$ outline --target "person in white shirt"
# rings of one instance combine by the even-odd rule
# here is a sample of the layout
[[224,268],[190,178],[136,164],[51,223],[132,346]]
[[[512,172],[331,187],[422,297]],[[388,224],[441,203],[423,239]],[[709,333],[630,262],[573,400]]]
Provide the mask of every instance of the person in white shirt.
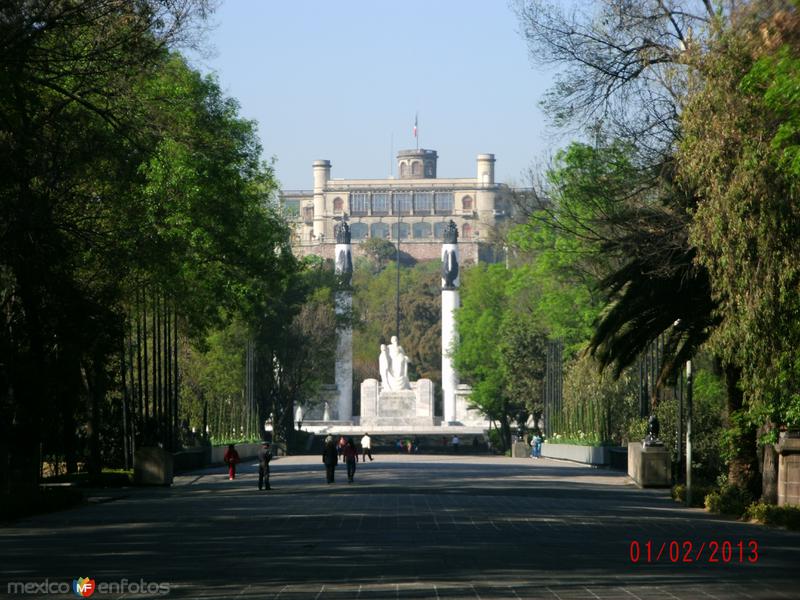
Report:
[[371,451],[371,439],[368,433],[365,433],[360,442],[362,449],[362,462],[365,462],[367,454],[372,462],[373,458]]

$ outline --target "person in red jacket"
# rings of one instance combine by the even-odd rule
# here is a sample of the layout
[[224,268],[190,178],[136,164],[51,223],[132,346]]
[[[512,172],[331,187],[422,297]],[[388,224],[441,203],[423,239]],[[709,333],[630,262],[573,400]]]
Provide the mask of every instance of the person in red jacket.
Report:
[[234,480],[236,473],[236,465],[241,461],[238,453],[236,449],[234,444],[230,444],[224,455],[223,459],[225,463],[229,466],[229,480]]

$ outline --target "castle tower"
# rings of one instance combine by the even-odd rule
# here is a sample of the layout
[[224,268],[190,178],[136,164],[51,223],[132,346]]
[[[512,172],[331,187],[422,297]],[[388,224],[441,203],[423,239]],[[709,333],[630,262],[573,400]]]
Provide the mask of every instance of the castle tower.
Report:
[[[352,346],[352,327],[347,325],[337,328],[337,344],[335,374],[335,381],[338,392],[337,413],[336,418],[341,421],[348,421],[352,419],[352,379],[353,375]],[[335,294],[335,310],[338,317],[349,314],[352,307],[352,292],[351,283],[353,270],[351,240],[351,234],[349,226],[343,221],[335,227],[336,244],[335,249],[335,271],[339,281],[339,286]]]
[[442,325],[442,366],[441,370],[443,398],[443,425],[453,424],[457,421],[455,392],[458,384],[458,378],[452,364],[451,354],[458,342],[454,312],[460,305],[460,291],[459,258],[457,245],[458,231],[452,219],[444,233],[444,239],[442,247],[442,307],[441,311]]
[[319,236],[325,232],[325,220],[326,212],[324,191],[330,179],[331,169],[331,164],[329,160],[316,160],[313,164],[313,177],[314,181],[313,196],[314,217],[313,218],[313,232],[315,239],[320,240]]
[[437,171],[437,163],[438,155],[435,150],[418,149],[414,150],[400,150],[397,155],[398,171],[400,179],[435,179]]
[[495,197],[495,159],[494,154],[479,154],[477,157],[477,178],[478,189],[476,193],[476,208],[480,222],[489,225],[494,224]]

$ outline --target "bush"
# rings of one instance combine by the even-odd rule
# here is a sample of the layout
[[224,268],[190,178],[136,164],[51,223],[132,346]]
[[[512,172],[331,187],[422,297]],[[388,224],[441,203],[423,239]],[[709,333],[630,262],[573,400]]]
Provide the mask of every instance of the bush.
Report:
[[800,530],[800,506],[794,505],[779,506],[766,504],[760,502],[750,504],[745,513],[745,518],[767,525],[772,525],[786,527],[793,530]]
[[[692,485],[692,501],[691,506],[694,507],[701,508],[705,506],[705,500],[707,495],[714,492],[714,490],[712,486],[702,484]],[[672,487],[671,492],[672,499],[685,504],[686,498],[686,486],[683,484],[679,484]]]
[[721,488],[719,492],[711,492],[705,498],[705,507],[709,512],[737,517],[741,517],[745,512],[747,508],[753,501],[752,495],[747,490],[731,485],[726,485]]

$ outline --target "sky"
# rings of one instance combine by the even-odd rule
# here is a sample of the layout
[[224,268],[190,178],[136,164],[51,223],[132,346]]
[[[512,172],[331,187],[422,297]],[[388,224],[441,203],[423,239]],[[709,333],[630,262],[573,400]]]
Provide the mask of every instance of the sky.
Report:
[[323,158],[332,161],[332,178],[383,178],[396,173],[394,157],[398,150],[417,147],[413,132],[415,114],[418,120],[419,147],[438,151],[438,177],[475,177],[477,154],[496,154],[496,181],[525,186],[527,168],[550,154],[559,140],[548,127],[537,103],[551,83],[551,74],[530,63],[526,43],[519,34],[516,16],[504,0],[340,0],[332,3],[318,0],[223,0],[213,18],[207,41],[212,49],[208,57],[191,56],[191,64],[205,73],[215,73],[224,92],[240,101],[242,117],[256,121],[265,158],[274,158],[277,177],[283,189],[312,189],[312,161]]

